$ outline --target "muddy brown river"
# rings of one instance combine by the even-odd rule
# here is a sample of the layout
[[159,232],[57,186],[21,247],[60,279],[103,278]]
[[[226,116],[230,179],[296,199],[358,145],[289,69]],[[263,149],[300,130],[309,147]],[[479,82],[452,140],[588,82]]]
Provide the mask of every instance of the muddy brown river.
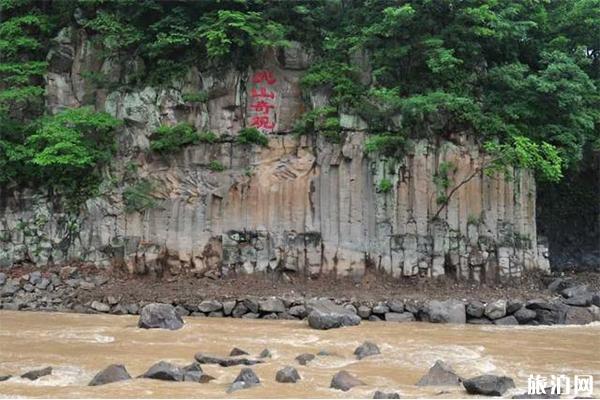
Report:
[[[99,315],[0,311],[0,375],[10,374],[16,376],[31,369],[53,366],[53,373],[36,381],[13,378],[0,383],[0,397],[95,397],[272,398],[290,397],[297,398],[371,398],[375,390],[396,391],[403,397],[465,397],[463,388],[436,387],[422,388],[414,385],[436,360],[441,359],[451,365],[460,376],[469,377],[484,373],[505,374],[515,379],[517,389],[507,392],[507,396],[527,391],[527,379],[531,373],[549,377],[553,374],[594,375],[595,396],[600,395],[600,325],[555,327],[443,325],[423,323],[364,322],[359,326],[327,331],[312,330],[303,321],[274,321],[221,318],[186,318],[186,325],[179,331],[145,330],[136,328],[137,317],[131,316]],[[226,390],[242,367],[203,366],[204,371],[217,379],[208,383],[174,382],[138,379],[93,387],[85,386],[99,370],[113,363],[123,363],[132,376],[140,375],[157,361],[164,360],[183,365],[190,364],[196,351],[225,357],[234,345],[255,355],[267,347],[274,355],[265,363],[252,367],[261,379],[261,386],[228,394]],[[346,393],[328,388],[332,376],[343,368],[367,383]],[[275,382],[275,372],[286,365],[295,366],[303,378],[298,384],[284,384]],[[382,354],[358,361],[353,355],[353,350],[366,339],[379,344]],[[306,366],[300,366],[293,358],[302,353],[316,353],[324,349],[334,355],[319,356]]]

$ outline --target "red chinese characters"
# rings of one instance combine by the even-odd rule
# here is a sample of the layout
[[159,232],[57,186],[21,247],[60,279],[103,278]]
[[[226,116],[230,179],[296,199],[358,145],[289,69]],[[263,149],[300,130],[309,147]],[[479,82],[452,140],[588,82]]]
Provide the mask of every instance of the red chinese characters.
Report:
[[275,126],[275,122],[271,120],[271,111],[274,110],[275,106],[273,102],[276,96],[275,92],[269,90],[268,87],[257,85],[264,85],[269,86],[276,83],[276,79],[271,71],[262,70],[256,72],[252,78],[252,82],[258,86],[251,90],[250,96],[252,101],[249,107],[250,111],[254,113],[250,118],[250,125],[260,130],[267,131],[271,131]]

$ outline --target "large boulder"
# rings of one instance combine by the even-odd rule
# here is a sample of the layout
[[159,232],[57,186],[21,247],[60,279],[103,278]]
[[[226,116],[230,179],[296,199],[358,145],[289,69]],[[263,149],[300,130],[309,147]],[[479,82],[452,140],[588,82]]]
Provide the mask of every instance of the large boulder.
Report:
[[198,310],[205,313],[215,312],[220,311],[223,307],[222,303],[218,301],[214,300],[203,300],[198,306]]
[[536,312],[527,308],[523,307],[522,307],[513,314],[513,315],[520,324],[524,324],[536,318]]
[[425,310],[425,314],[424,318],[430,322],[437,323],[453,323],[462,324],[466,323],[466,315],[464,303],[458,300],[449,299],[451,300],[441,301],[433,300],[429,302]]
[[380,350],[378,346],[374,343],[367,341],[366,341],[355,349],[354,354],[359,360],[369,356],[380,354]]
[[182,318],[177,314],[176,309],[172,305],[157,303],[152,303],[143,307],[141,311],[138,323],[138,327],[148,329],[157,328],[173,330],[180,329],[184,324]]
[[506,314],[509,315],[513,314],[517,311],[523,307],[523,302],[519,300],[515,299],[510,299],[507,301],[506,308]]
[[315,359],[315,355],[313,354],[307,353],[303,353],[295,358],[298,363],[303,366],[308,364],[308,363],[314,359]]
[[579,285],[565,288],[561,291],[561,295],[566,298],[568,298],[585,295],[589,293],[589,289],[588,285],[582,284],[583,285]]
[[32,380],[36,380],[43,376],[50,375],[52,372],[52,367],[48,367],[40,369],[29,371],[21,375],[21,378]]
[[285,306],[282,300],[278,298],[274,297],[269,298],[264,300],[259,300],[259,311],[266,313],[281,313],[286,310]]
[[598,307],[600,307],[600,292],[596,292],[592,297],[592,305],[594,305]]
[[454,372],[452,368],[440,360],[437,360],[433,366],[429,370],[417,383],[416,386],[456,386],[461,384],[461,378]]
[[356,386],[365,385],[365,383],[353,376],[349,373],[345,371],[340,371],[333,376],[330,386],[332,388],[344,391],[347,391]]
[[88,386],[95,386],[107,384],[120,381],[132,379],[124,365],[118,364],[112,364],[107,367],[96,374],[93,379],[89,382]]
[[356,314],[351,311],[328,300],[317,300],[309,302],[308,307],[310,310],[308,317],[308,323],[311,328],[324,330],[346,326],[350,326],[359,325],[362,319]]
[[492,320],[495,320],[506,316],[506,300],[498,300],[497,301],[491,302],[486,305],[484,313],[485,316]]
[[207,378],[208,376],[204,374],[202,368],[198,362],[193,362],[193,363],[182,368],[183,376],[183,381],[187,381],[204,383],[207,382],[206,376]]
[[297,318],[304,319],[307,315],[307,311],[305,306],[303,305],[298,305],[291,307],[288,311],[289,315],[290,315]]
[[371,316],[372,311],[371,307],[364,305],[360,305],[357,310],[358,315],[362,318],[365,319],[369,318],[370,314]]
[[549,302],[549,301],[542,299],[531,299],[526,302],[526,308],[532,310],[540,310],[554,311],[557,309],[555,304]]
[[232,357],[226,358],[206,355],[202,353],[196,353],[194,357],[197,362],[201,364],[217,364],[223,367],[229,367],[239,365],[253,365],[265,362],[264,361],[245,358],[243,357]]
[[469,317],[476,318],[480,318],[483,316],[485,309],[485,304],[480,301],[474,300],[476,301],[471,301],[467,304],[466,308],[466,312]]
[[571,306],[586,307],[591,305],[593,297],[592,293],[584,293],[586,294],[581,294],[570,297],[564,300],[564,303]]
[[464,380],[463,385],[469,394],[492,396],[502,396],[507,390],[515,387],[514,380],[506,376],[482,375],[473,378]]
[[233,357],[245,355],[249,355],[249,353],[244,350],[240,349],[241,348],[233,347],[229,354],[230,357]]
[[271,358],[272,356],[272,354],[270,350],[266,348],[262,350],[258,357],[261,358]]
[[243,389],[247,389],[260,384],[260,380],[253,370],[249,368],[243,368],[235,379],[232,384],[227,391],[229,393],[239,390]]
[[290,366],[286,366],[286,367],[280,370],[276,373],[276,381],[282,383],[294,383],[301,379],[300,375],[296,369]]
[[580,307],[567,307],[564,323],[570,325],[583,325],[588,324],[594,321],[594,316],[588,308]]
[[164,361],[160,361],[152,366],[141,376],[144,378],[161,380],[170,381],[183,381],[184,377],[184,371],[179,367],[173,364]]

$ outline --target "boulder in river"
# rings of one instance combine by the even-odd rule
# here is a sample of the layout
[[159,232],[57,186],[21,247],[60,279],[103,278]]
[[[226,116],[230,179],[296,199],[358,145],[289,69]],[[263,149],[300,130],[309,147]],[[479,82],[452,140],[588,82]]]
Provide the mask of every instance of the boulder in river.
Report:
[[207,380],[203,380],[204,374],[202,369],[199,363],[193,361],[193,363],[182,368],[183,376],[183,381],[187,381],[204,383]]
[[253,365],[265,362],[261,360],[255,360],[241,357],[227,358],[205,355],[202,353],[197,353],[194,357],[198,363],[203,364],[217,364],[223,367],[229,367],[239,365]]
[[378,346],[374,343],[367,341],[366,341],[355,349],[354,354],[359,360],[369,356],[380,354],[380,350]]
[[361,319],[358,315],[343,307],[335,304],[329,300],[314,300],[309,303],[310,312],[308,316],[308,323],[311,328],[324,330],[346,326],[352,326],[360,324]]
[[118,364],[112,364],[107,367],[96,374],[93,379],[89,382],[88,386],[95,386],[107,384],[120,381],[132,379],[124,365]]
[[21,375],[21,378],[23,378],[31,380],[36,380],[41,377],[52,374],[52,367],[46,367],[46,368],[35,370],[29,371]]
[[276,375],[276,381],[282,383],[294,383],[301,379],[300,375],[296,369],[290,366],[287,366],[277,372]]
[[0,382],[5,381],[11,378],[13,376],[11,375],[0,375]]
[[429,370],[416,384],[418,386],[456,386],[461,384],[461,378],[454,372],[452,368],[441,360],[437,360],[433,366]]
[[269,349],[266,348],[262,350],[258,357],[261,358],[271,358],[272,356],[272,355]]
[[183,381],[184,371],[179,367],[173,364],[164,361],[160,361],[152,366],[152,367],[141,376],[144,378],[161,380],[170,381]]
[[253,370],[249,368],[243,368],[235,379],[232,384],[227,391],[229,393],[238,390],[250,388],[259,384],[260,384],[260,380]]
[[344,391],[347,391],[356,386],[363,385],[366,384],[346,371],[340,371],[333,376],[330,386],[332,388]]
[[307,353],[303,353],[295,358],[301,366],[302,365],[306,365],[315,358],[315,355],[313,354]]
[[487,375],[482,375],[473,378],[464,380],[463,385],[469,394],[492,396],[502,396],[507,390],[515,387],[513,379],[505,376]]
[[466,323],[466,317],[465,306],[462,301],[451,299],[444,301],[433,300],[429,302],[426,310],[426,319],[434,323],[455,323],[462,324]]
[[152,303],[143,307],[141,311],[138,323],[138,327],[147,329],[156,328],[175,330],[180,329],[184,324],[183,320],[177,313],[175,309],[172,305],[159,303]]
[[400,399],[400,395],[398,393],[392,392],[384,392],[377,390],[373,395],[372,399]]
[[237,356],[248,355],[249,353],[239,348],[235,347],[230,351],[229,357],[230,356]]

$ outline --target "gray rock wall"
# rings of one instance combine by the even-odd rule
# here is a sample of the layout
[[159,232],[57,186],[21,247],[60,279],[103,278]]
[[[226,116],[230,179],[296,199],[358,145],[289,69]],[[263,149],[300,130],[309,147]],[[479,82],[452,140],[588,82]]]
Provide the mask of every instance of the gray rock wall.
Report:
[[[535,181],[529,172],[515,170],[509,178],[478,174],[454,194],[438,219],[432,219],[440,205],[436,202],[438,190],[433,178],[441,163],[450,162],[456,167],[449,178],[456,184],[472,174],[485,159],[476,145],[463,136],[435,145],[421,139],[403,159],[398,161],[370,158],[364,153],[365,125],[357,116],[343,115],[344,138],[341,144],[328,143],[321,137],[296,137],[290,132],[295,120],[305,111],[299,80],[311,57],[296,45],[277,55],[266,55],[263,68],[252,71],[223,71],[217,74],[192,69],[187,78],[162,88],[148,87],[115,90],[99,89],[83,79],[83,72],[101,72],[126,82],[128,72],[140,68],[139,61],[121,64],[109,59],[99,60],[82,31],[63,30],[49,55],[50,69],[47,79],[47,105],[51,111],[88,104],[126,121],[119,135],[119,154],[106,176],[100,197],[88,200],[79,214],[69,214],[55,206],[56,201],[40,191],[0,189],[0,267],[24,261],[42,264],[79,259],[104,265],[121,264],[136,273],[191,270],[199,274],[219,276],[234,272],[244,273],[278,271],[310,275],[332,274],[362,276],[368,268],[395,276],[454,276],[488,281],[519,276],[526,269],[548,269],[547,252],[537,241],[535,219]],[[223,142],[190,146],[167,158],[148,152],[149,137],[159,125],[189,122],[201,131],[214,131]],[[126,212],[122,194],[127,186],[141,177],[153,180],[157,207],[140,212]],[[233,138],[241,127],[259,123],[271,139],[268,148],[236,144]],[[209,99],[203,103],[184,102],[184,93],[207,92]],[[325,103],[328,93],[312,93],[313,106]],[[383,178],[392,182],[392,189],[384,194],[378,187]],[[217,160],[227,169],[218,173],[207,167]],[[273,105],[261,110],[261,100]]]

